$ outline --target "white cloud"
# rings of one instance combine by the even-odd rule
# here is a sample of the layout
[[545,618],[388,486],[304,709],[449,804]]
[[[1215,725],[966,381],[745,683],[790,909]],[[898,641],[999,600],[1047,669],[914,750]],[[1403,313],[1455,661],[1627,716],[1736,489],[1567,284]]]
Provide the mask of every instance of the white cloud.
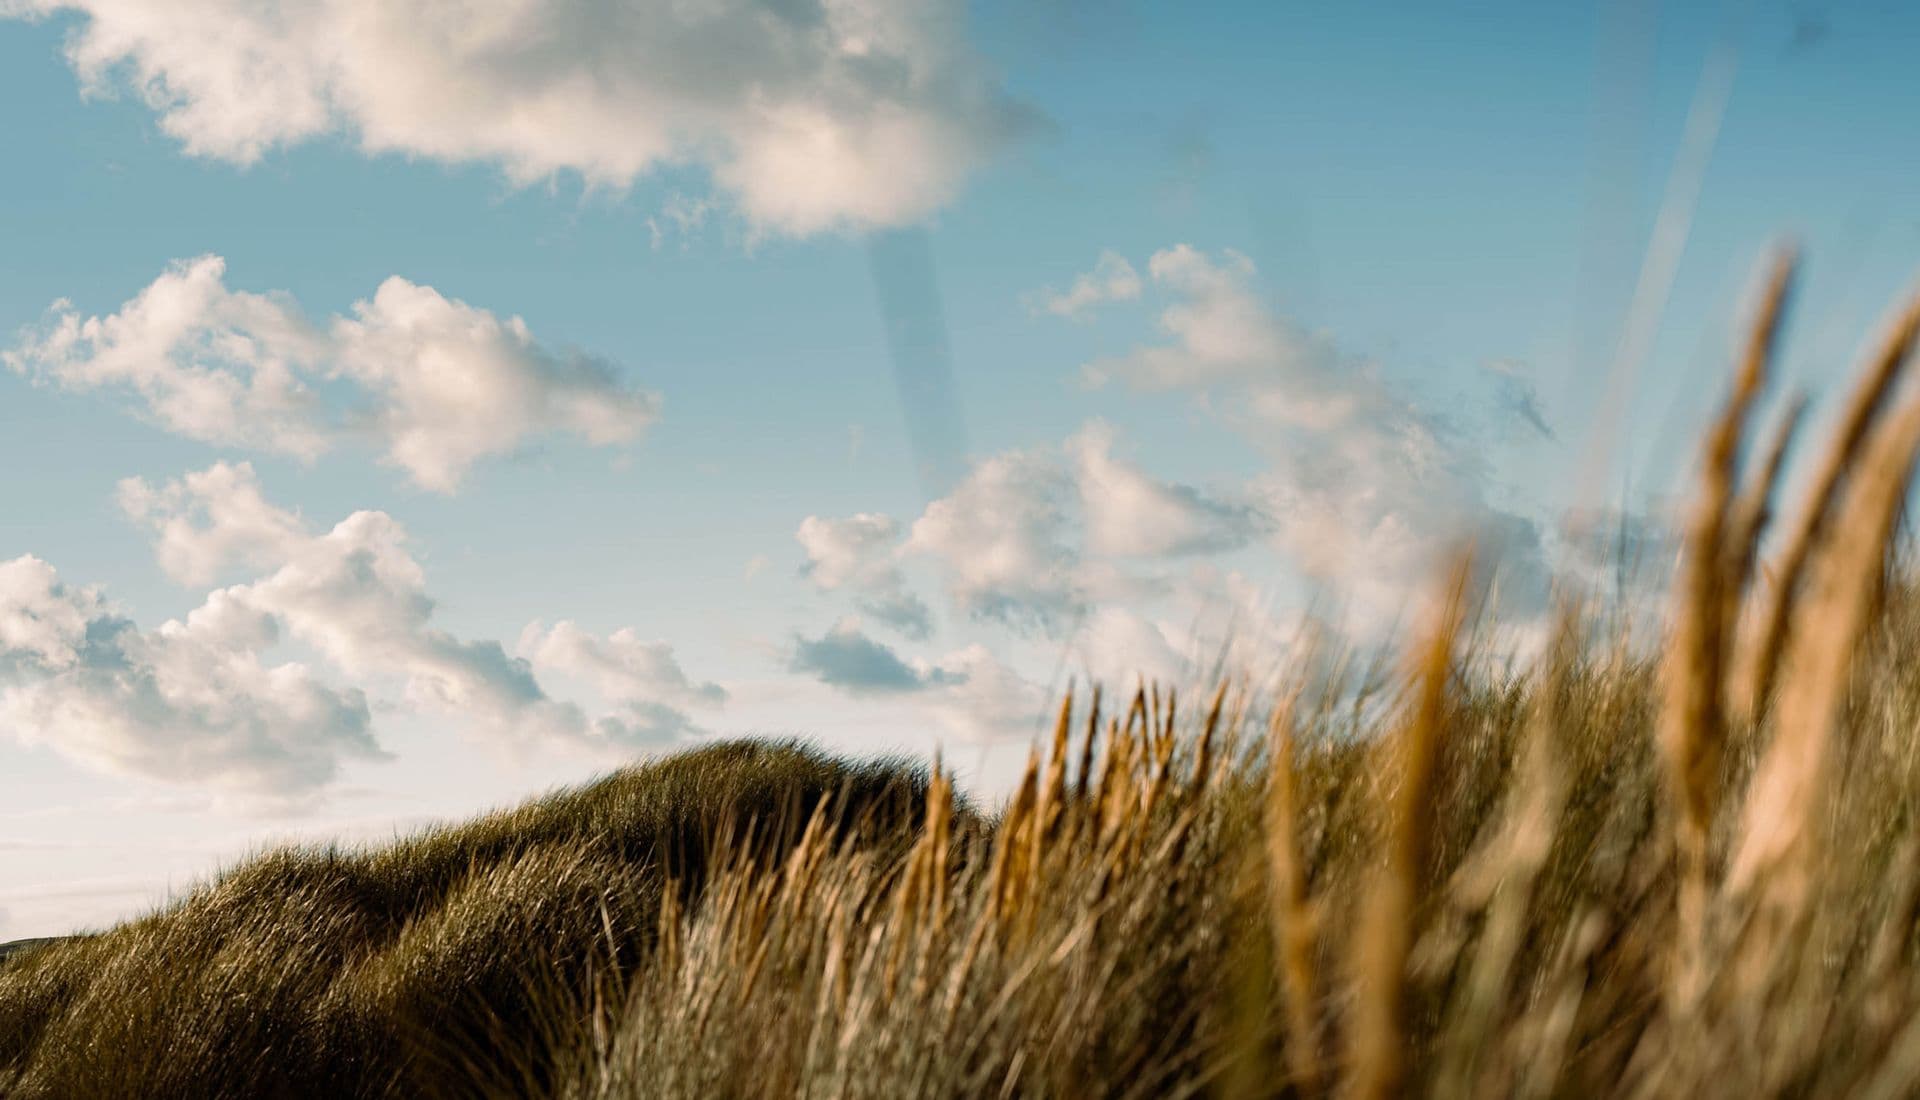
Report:
[[366,433],[417,486],[452,492],[473,464],[551,435],[574,435],[597,447],[630,442],[658,417],[658,397],[623,384],[606,363],[542,346],[519,317],[503,318],[396,276],[383,281],[372,298],[321,325],[309,322],[289,297],[227,290],[220,256],[177,262],[115,314],[83,318],[66,302],[56,302],[47,322],[0,356],[14,371],[76,391],[128,392],[154,423],[187,438],[313,459],[353,432]]
[[10,368],[76,391],[129,391],[156,425],[202,442],[255,448],[312,459],[331,445],[319,400],[306,381],[325,357],[325,341],[287,297],[228,290],[223,283],[224,260],[206,256],[174,264],[114,314],[82,318],[65,300],[54,302],[47,323],[2,357]]
[[670,234],[680,238],[683,249],[688,239],[704,226],[714,211],[715,204],[711,199],[690,197],[675,190],[665,201],[657,214],[648,216],[645,223],[649,232],[652,248],[656,251],[662,248]]
[[979,462],[950,494],[931,503],[909,527],[884,514],[864,513],[841,519],[808,516],[795,535],[808,555],[801,572],[823,591],[851,591],[861,611],[923,641],[930,634],[930,615],[923,600],[911,590],[901,562],[918,557],[935,563],[944,575],[952,607],[963,616],[1059,634],[1102,599],[1139,594],[1159,584],[1153,567],[1175,557],[1227,552],[1249,544],[1269,526],[1252,504],[1224,501],[1190,486],[1158,480],[1115,454],[1118,433],[1109,425],[1095,420],[1059,446],[1007,451]]
[[930,504],[911,527],[905,550],[934,557],[943,564],[954,606],[971,616],[1056,628],[1084,608],[1086,596],[1079,549],[1071,540],[1075,491],[1072,476],[1052,454],[1011,450],[980,462],[950,495]]
[[1117,301],[1132,301],[1139,298],[1143,288],[1141,277],[1131,264],[1117,252],[1106,250],[1101,253],[1093,270],[1079,275],[1065,292],[1046,289],[1029,296],[1029,307],[1035,311],[1068,318],[1077,318],[1096,305]]
[[[264,501],[250,467],[217,466],[155,488],[136,478],[122,484],[121,497],[155,534],[164,561],[171,548],[188,575],[204,577],[242,562],[261,568],[254,580],[217,590],[189,618],[256,652],[283,638],[308,647],[372,693],[391,688],[399,701],[419,710],[449,715],[509,748],[546,744],[612,751],[653,746],[701,732],[682,707],[720,705],[727,697],[719,685],[690,681],[665,643],[645,642],[629,629],[600,639],[565,621],[548,631],[533,623],[522,636],[523,657],[509,654],[497,641],[463,639],[438,626],[424,571],[410,552],[405,528],[382,511],[359,511],[317,534],[296,515]],[[609,705],[602,714],[589,715],[579,704],[552,696],[536,676],[536,666],[589,680]],[[46,634],[20,629],[25,640]],[[270,540],[252,537],[258,531],[273,532]]]
[[98,599],[87,592],[72,593],[59,584],[52,566],[29,555],[0,565],[0,653],[6,653],[9,665],[29,660],[36,668],[67,669],[77,664],[89,623],[101,609]]
[[968,172],[1012,134],[1023,119],[967,45],[961,0],[831,0],[803,5],[770,0],[631,4],[600,0],[515,0],[486,4],[397,4],[374,0],[6,0],[0,14],[80,13],[67,55],[89,94],[130,89],[158,113],[161,127],[193,154],[249,164],[275,148],[334,134],[351,134],[368,153],[394,152],[446,162],[495,162],[520,184],[569,170],[595,185],[622,186],[662,166],[690,163],[704,168],[754,225],[787,233],[900,224],[918,219],[950,198]]
[[771,558],[765,554],[754,554],[746,563],[742,571],[742,579],[749,583],[754,581],[765,572],[771,563]]
[[300,663],[266,664],[259,652],[276,641],[276,626],[269,618],[224,592],[216,592],[184,621],[171,620],[149,633],[113,612],[96,592],[64,586],[51,566],[31,556],[0,564],[0,723],[27,744],[43,744],[82,764],[119,774],[200,785],[222,794],[291,797],[327,783],[345,758],[378,758],[366,698],[358,691],[329,688]]
[[1118,433],[1109,425],[1095,420],[1059,447],[1009,451],[981,461],[951,494],[930,504],[913,525],[903,551],[930,557],[942,565],[955,606],[967,614],[1017,625],[1037,625],[1055,634],[1090,608],[1112,598],[1136,595],[1157,585],[1150,566],[1183,555],[1226,552],[1244,546],[1264,530],[1267,522],[1250,505],[1224,502],[1194,487],[1158,480],[1113,453]]
[[1281,597],[1273,585],[1236,570],[1224,570],[1209,562],[1201,562],[1169,581],[1159,598],[1140,605],[1107,604],[1095,609],[1071,639],[1067,654],[1075,669],[1111,692],[1130,692],[1141,679],[1184,690],[1209,690],[1219,674],[1242,679],[1251,676],[1262,690],[1288,665],[1307,618],[1301,610],[1277,611]]
[[324,534],[304,540],[279,567],[257,581],[225,590],[231,597],[274,617],[297,639],[315,648],[348,674],[367,679],[398,676],[404,683],[406,700],[417,706],[460,714],[486,726],[524,738],[564,737],[575,727],[574,715],[545,695],[525,662],[509,657],[496,641],[464,641],[433,625],[435,602],[426,592],[424,572],[407,548],[404,528],[384,512],[365,511],[353,513]]
[[387,448],[388,459],[425,487],[448,492],[478,459],[509,451],[537,435],[572,434],[597,447],[630,442],[657,417],[658,398],[622,387],[609,365],[582,356],[557,353],[538,345],[520,317],[501,318],[395,276],[383,281],[372,300],[354,304],[353,317],[336,319],[332,327],[335,373],[358,383],[373,399],[373,428]]
[[251,464],[221,462],[155,489],[139,477],[120,482],[116,498],[127,518],[150,528],[156,540],[156,555],[164,572],[184,584],[209,585],[234,565],[264,567],[279,561],[306,536],[299,518],[266,502]]
[[847,590],[856,594],[859,608],[915,639],[924,639],[931,633],[931,612],[923,600],[911,592],[898,562],[902,539],[901,525],[892,517],[875,513],[862,513],[841,520],[810,516],[803,520],[795,535],[808,557],[801,572],[823,591]]

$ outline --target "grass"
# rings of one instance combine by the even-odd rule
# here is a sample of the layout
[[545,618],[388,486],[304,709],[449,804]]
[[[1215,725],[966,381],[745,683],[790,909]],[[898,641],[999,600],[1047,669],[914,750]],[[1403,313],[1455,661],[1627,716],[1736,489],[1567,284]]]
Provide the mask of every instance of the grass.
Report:
[[168,909],[95,936],[37,947],[0,963],[0,1093],[10,1097],[523,1095],[573,1098],[783,1096],[1908,1096],[1920,1082],[1920,576],[1894,551],[1920,433],[1920,402],[1902,381],[1920,312],[1898,316],[1812,461],[1811,493],[1768,538],[1795,412],[1765,442],[1748,439],[1790,296],[1791,260],[1771,269],[1722,412],[1706,432],[1665,631],[1636,644],[1606,611],[1563,593],[1551,637],[1527,663],[1495,659],[1464,554],[1435,593],[1402,673],[1378,678],[1328,646],[1192,698],[1147,688],[1117,701],[1069,697],[1006,809],[988,816],[964,803],[940,771],[836,761],[794,745],[730,744],[698,749],[465,825],[368,851],[292,850],[261,855]]

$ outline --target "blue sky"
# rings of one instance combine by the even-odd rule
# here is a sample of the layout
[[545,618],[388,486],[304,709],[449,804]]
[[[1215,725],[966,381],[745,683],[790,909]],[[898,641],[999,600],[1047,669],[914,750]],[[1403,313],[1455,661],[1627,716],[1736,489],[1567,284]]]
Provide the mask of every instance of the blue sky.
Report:
[[[1520,581],[1566,566],[1555,528],[1593,459],[1589,441],[1662,201],[1689,229],[1598,484],[1612,503],[1656,512],[1709,402],[1758,259],[1785,236],[1808,258],[1786,364],[1790,383],[1825,393],[1910,276],[1920,233],[1920,88],[1909,76],[1920,18],[1899,4],[1439,5],[978,3],[697,4],[684,17],[584,0],[523,0],[445,25],[402,12],[343,33],[361,0],[290,6],[259,0],[0,0],[0,250],[0,459],[0,778],[0,939],[123,918],[273,837],[376,837],[717,735],[801,733],[852,751],[942,752],[988,798],[1017,766],[1048,698],[1068,676],[1181,675],[1199,657],[1270,667],[1310,599],[1361,638],[1384,632],[1438,550],[1468,531],[1509,552]],[[956,477],[919,477],[877,283],[933,287],[951,358]],[[232,392],[290,364],[306,396],[286,406]],[[199,288],[161,324],[128,306],[156,288]],[[924,250],[931,266],[903,270],[877,238]],[[1726,92],[1718,126],[1686,127]]]

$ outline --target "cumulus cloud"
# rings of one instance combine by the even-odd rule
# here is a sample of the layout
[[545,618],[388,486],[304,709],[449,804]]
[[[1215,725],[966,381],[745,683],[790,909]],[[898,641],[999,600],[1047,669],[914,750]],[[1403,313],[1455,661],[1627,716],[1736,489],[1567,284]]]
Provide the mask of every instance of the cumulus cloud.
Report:
[[1154,254],[1147,267],[1156,289],[1168,298],[1157,319],[1166,339],[1087,365],[1083,375],[1094,386],[1116,382],[1147,390],[1184,390],[1205,394],[1223,418],[1269,454],[1271,468],[1247,488],[1272,525],[1272,542],[1304,575],[1333,585],[1352,601],[1355,627],[1382,627],[1396,617],[1409,579],[1429,575],[1447,548],[1470,535],[1509,572],[1508,597],[1545,592],[1541,533],[1532,521],[1492,503],[1481,449],[1385,378],[1378,364],[1343,350],[1327,336],[1300,330],[1270,309],[1257,290],[1253,262],[1230,250],[1214,256],[1181,244]]
[[1251,501],[1227,501],[1194,487],[1156,479],[1116,453],[1117,431],[1096,420],[1060,445],[1007,451],[978,462],[951,493],[931,503],[909,526],[883,514],[865,513],[839,519],[808,516],[795,535],[808,555],[801,572],[823,591],[851,591],[860,610],[920,640],[929,636],[930,616],[924,601],[912,591],[900,564],[915,557],[932,562],[944,575],[951,604],[963,616],[1059,635],[1101,598],[1137,593],[1155,586],[1154,567],[1176,557],[1232,551],[1258,538],[1270,526]]
[[[319,736],[295,720],[344,722],[370,748],[363,688],[335,693],[295,663],[261,671],[261,653],[283,642],[303,646],[355,683],[418,711],[447,715],[510,749],[553,744],[608,752],[650,747],[702,732],[685,708],[719,706],[727,695],[718,685],[689,679],[668,647],[625,629],[600,638],[568,622],[527,628],[517,656],[492,639],[463,639],[436,624],[436,604],[403,526],[382,511],[357,511],[323,532],[265,500],[251,467],[222,464],[158,486],[132,478],[119,489],[122,505],[154,534],[162,561],[179,576],[203,579],[249,565],[254,579],[215,590],[180,624],[167,624],[150,636],[68,601],[20,597],[0,611],[0,643],[26,677],[16,688],[15,725],[36,737],[76,739],[70,724],[82,720],[129,730],[128,739],[160,728],[140,716],[153,707],[146,697],[94,691],[83,708],[72,693],[48,696],[64,682],[51,675],[73,664],[80,642],[99,630],[115,641],[100,667],[117,668],[135,660],[185,678],[196,667],[225,678],[208,692],[211,708],[224,689],[236,699],[262,698],[265,684],[294,694],[279,711],[256,708],[256,726],[289,730],[281,739],[304,745]],[[580,677],[595,686],[608,705],[598,714],[548,692],[535,669]],[[169,721],[224,730],[225,711],[176,713]],[[313,764],[279,785],[323,784],[332,772]],[[190,780],[191,768],[164,774],[150,765],[147,773]],[[274,774],[237,772],[266,783]],[[329,711],[323,706],[330,698],[349,700]],[[234,750],[265,750],[250,741]]]
[[965,681],[965,675],[923,662],[907,662],[890,647],[866,635],[855,621],[844,620],[818,639],[795,637],[789,669],[856,695],[910,693]]
[[1079,548],[1072,539],[1072,511],[1076,497],[1071,476],[1053,454],[1014,450],[980,461],[951,494],[929,504],[910,529],[906,551],[935,557],[944,568],[954,606],[971,616],[1053,628],[1080,612],[1087,601]]
[[301,663],[267,664],[259,653],[277,639],[277,623],[242,599],[218,591],[190,615],[147,632],[113,611],[97,593],[64,585],[51,565],[29,555],[0,564],[0,724],[28,744],[43,744],[84,765],[120,774],[201,785],[224,794],[284,797],[305,792],[331,781],[343,760],[382,756],[370,732],[370,709],[361,691],[328,687]]
[[1209,686],[1221,672],[1264,679],[1287,664],[1312,616],[1274,585],[1272,576],[1258,576],[1203,560],[1172,578],[1152,600],[1131,604],[1109,603],[1094,609],[1067,642],[1064,655],[1077,672],[1111,690],[1131,690],[1139,680],[1186,688]]
[[405,701],[416,707],[459,715],[480,726],[518,740],[565,738],[579,731],[578,709],[548,698],[525,661],[509,656],[497,641],[461,639],[434,625],[435,602],[426,591],[424,572],[408,550],[405,530],[386,513],[362,511],[294,547],[285,563],[257,581],[223,590],[232,599],[275,618],[298,640],[313,647],[347,674],[364,679],[397,678],[403,683]]
[[55,301],[44,324],[3,356],[10,369],[77,391],[106,390],[130,394],[153,422],[174,433],[203,442],[255,448],[312,459],[330,447],[329,431],[321,422],[321,402],[308,383],[313,370],[325,357],[325,340],[287,296],[231,291],[223,284],[224,261],[216,256],[175,263],[112,315],[83,317],[65,300]]
[[289,549],[307,538],[300,518],[266,502],[251,464],[221,462],[156,488],[140,478],[127,478],[118,485],[117,501],[127,517],[153,533],[157,560],[167,575],[184,584],[209,585],[235,565],[264,567],[284,559]]
[[[540,674],[576,677],[592,685],[607,708],[582,726],[589,739],[618,747],[656,747],[707,733],[689,713],[689,709],[714,709],[726,703],[729,694],[717,683],[696,681],[686,674],[668,642],[643,640],[632,628],[621,628],[605,636],[596,635],[567,620],[548,628],[537,622],[524,628],[517,652]],[[577,711],[569,711],[568,722],[578,724]],[[562,736],[574,736],[573,729],[565,729]]]
[[861,610],[916,640],[928,638],[932,627],[931,612],[924,601],[910,590],[898,560],[903,533],[898,521],[883,514],[863,513],[840,520],[808,516],[795,534],[807,556],[801,572],[822,591],[853,591]]
[[1096,420],[1059,446],[1004,452],[981,461],[951,494],[930,504],[912,526],[903,552],[928,556],[943,567],[954,606],[972,616],[1057,632],[1103,600],[1135,594],[1153,587],[1152,564],[1185,555],[1225,552],[1244,546],[1265,530],[1268,523],[1251,503],[1228,502],[1192,486],[1159,480],[1114,453],[1118,434],[1111,426]]
[[79,14],[66,54],[88,93],[132,91],[158,114],[161,128],[193,154],[249,164],[275,148],[336,134],[350,135],[368,153],[394,152],[446,162],[493,162],[519,184],[571,170],[593,185],[622,186],[664,165],[702,167],[754,225],[788,233],[901,224],[918,219],[950,198],[968,172],[1026,123],[967,45],[962,0],[829,0],[801,5],[774,0],[633,4],[602,0],[519,0],[490,4],[396,4],[373,0],[172,0],[154,5],[111,0],[6,0],[0,15]]
[[351,434],[366,434],[417,486],[450,493],[475,463],[551,435],[572,435],[598,447],[632,441],[658,417],[658,396],[624,384],[606,362],[549,348],[536,341],[523,320],[491,313],[394,275],[347,315],[312,323],[288,296],[228,290],[223,258],[207,256],[175,263],[115,314],[83,317],[68,302],[56,302],[46,321],[0,357],[15,372],[71,390],[123,393],[156,425],[195,440],[314,459]]
[[334,375],[356,382],[371,399],[373,431],[386,447],[388,460],[406,471],[421,487],[450,491],[473,463],[544,434],[571,434],[599,447],[632,441],[657,417],[658,398],[621,385],[609,364],[583,356],[557,353],[538,344],[520,317],[504,319],[395,276],[383,281],[372,299],[354,304],[352,316],[333,321]]
[[1068,318],[1079,318],[1094,306],[1108,302],[1137,300],[1141,294],[1144,283],[1132,264],[1117,252],[1107,250],[1102,252],[1092,271],[1080,274],[1065,291],[1046,289],[1029,296],[1029,307],[1035,311]]

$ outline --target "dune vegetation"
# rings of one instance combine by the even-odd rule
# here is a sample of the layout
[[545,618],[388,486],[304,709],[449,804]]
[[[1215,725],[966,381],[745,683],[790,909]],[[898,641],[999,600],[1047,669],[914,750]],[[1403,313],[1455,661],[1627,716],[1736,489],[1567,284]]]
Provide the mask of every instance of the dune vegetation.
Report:
[[[1703,437],[1664,622],[1638,632],[1583,593],[1563,591],[1547,638],[1524,662],[1499,651],[1467,550],[1435,587],[1397,665],[1305,641],[1280,668],[1253,669],[1192,694],[1159,688],[1068,697],[1012,800],[996,813],[969,805],[938,768],[836,761],[794,744],[732,743],[696,749],[469,823],[370,850],[276,850],[245,863],[160,913],[0,961],[0,1093],[9,1097],[192,1096],[900,1097],[905,1096],[1908,1096],[1920,1091],[1920,576],[1896,551],[1920,430],[1920,400],[1903,381],[1920,307],[1894,318],[1799,472],[1786,460],[1797,413],[1754,432],[1789,295],[1791,262],[1771,269],[1720,411]],[[1801,491],[1773,516],[1789,472]]]

